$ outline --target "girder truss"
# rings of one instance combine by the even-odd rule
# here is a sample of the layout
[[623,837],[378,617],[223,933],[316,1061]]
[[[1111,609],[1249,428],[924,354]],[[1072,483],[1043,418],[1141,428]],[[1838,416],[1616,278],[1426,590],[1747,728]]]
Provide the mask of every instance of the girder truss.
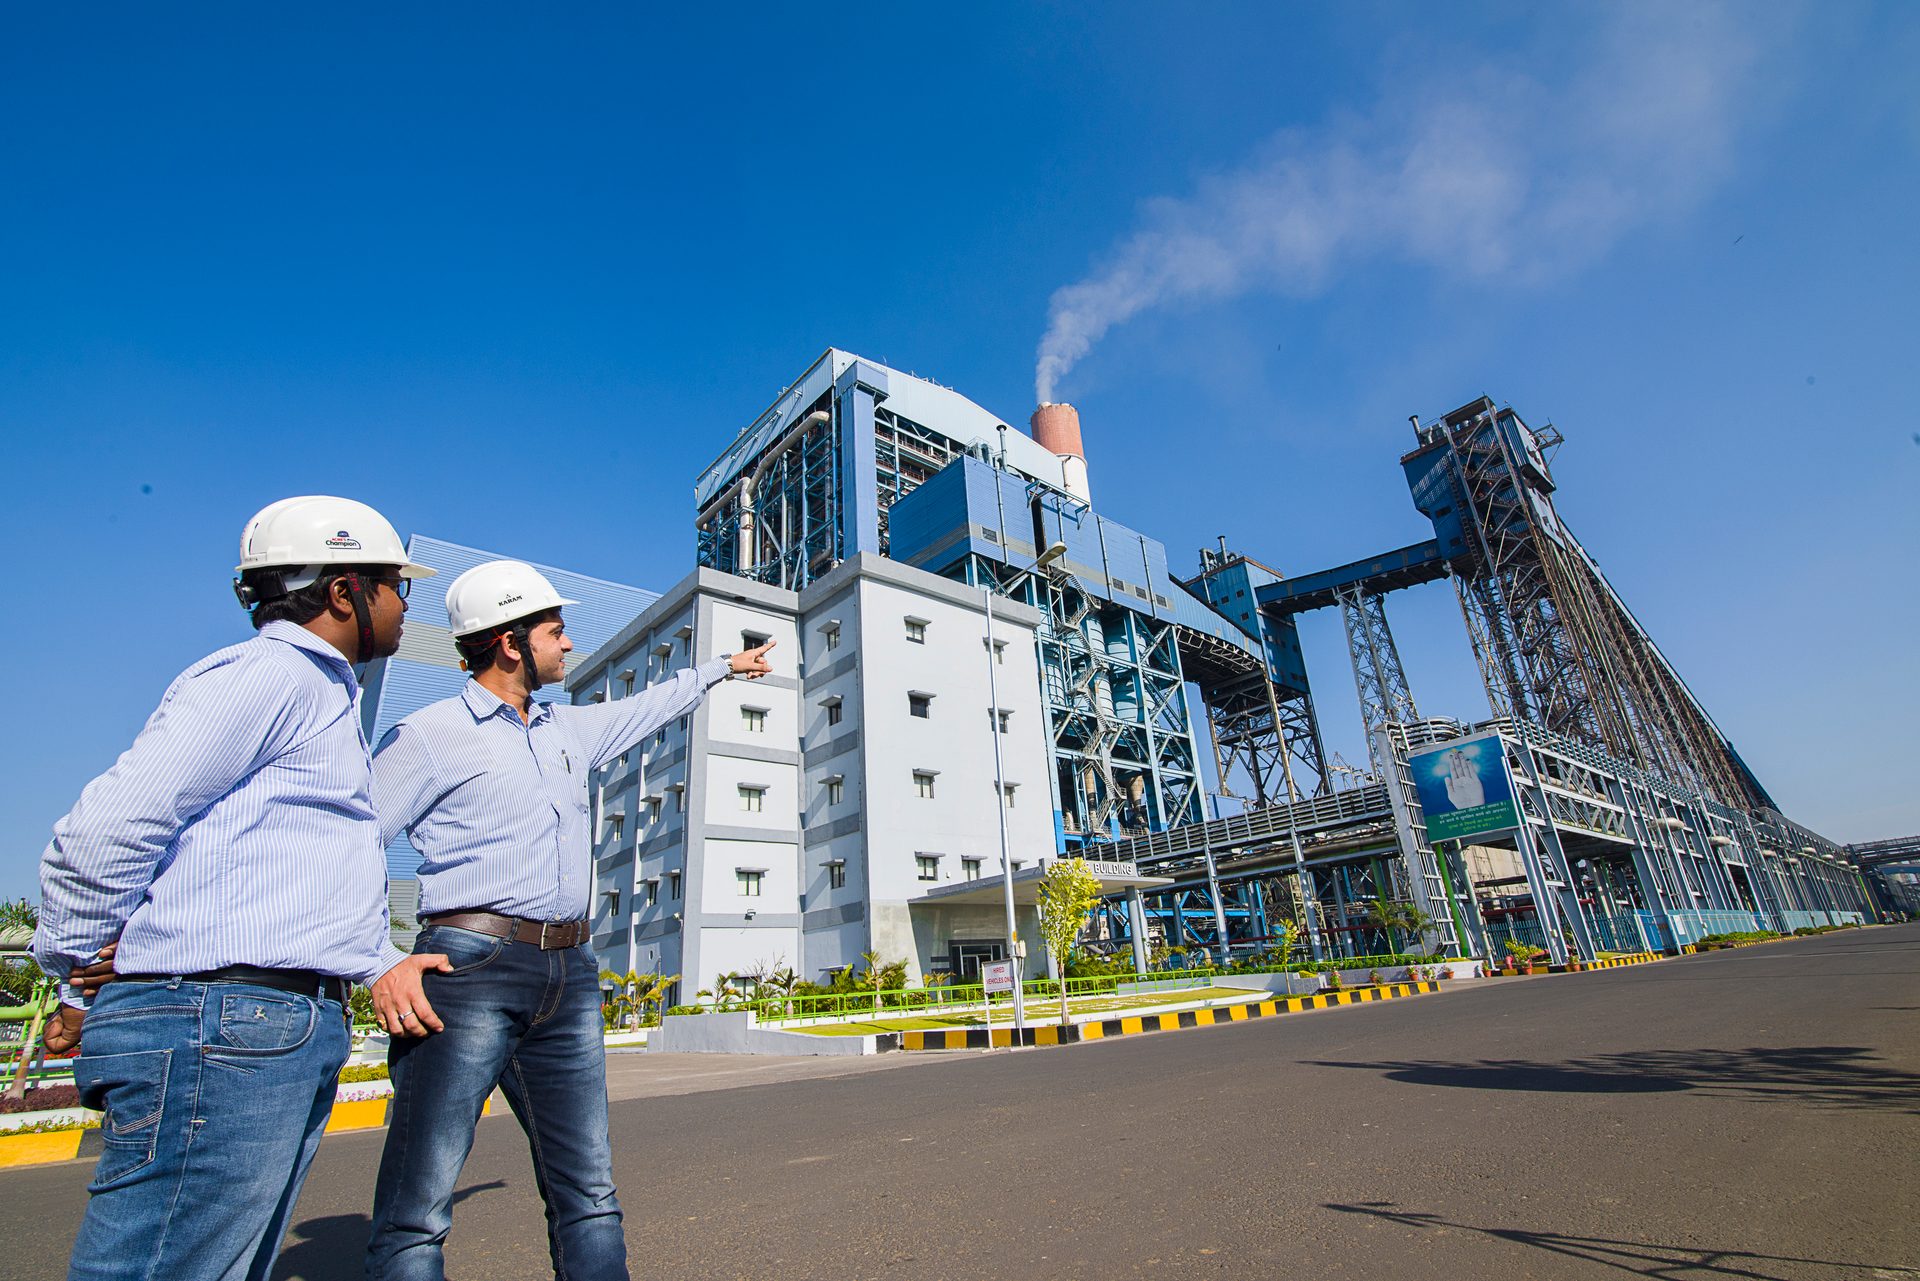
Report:
[[[1455,577],[1458,600],[1495,714],[1541,726],[1743,805],[1760,801],[1718,730],[1554,510],[1544,457],[1561,439],[1550,427],[1532,433],[1514,414],[1484,399],[1420,430],[1423,443],[1444,442],[1469,541],[1467,569]],[[1516,441],[1531,439],[1539,446],[1538,456],[1524,456]]]

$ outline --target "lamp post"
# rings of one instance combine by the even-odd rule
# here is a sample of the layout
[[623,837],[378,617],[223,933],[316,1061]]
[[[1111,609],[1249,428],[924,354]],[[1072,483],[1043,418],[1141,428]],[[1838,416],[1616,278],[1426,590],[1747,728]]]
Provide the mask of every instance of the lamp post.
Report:
[[[991,583],[983,583],[982,588],[986,625],[986,657],[992,713],[988,727],[993,744],[995,787],[1007,937],[1007,954],[1014,967],[1013,1009],[1014,1021],[1013,1044],[1019,1045],[1026,1023],[1024,1009],[1024,975],[1020,957],[1006,803],[1003,754],[999,724],[1001,709],[998,702],[996,669],[998,662],[994,641],[993,590]],[[1043,551],[1029,572],[1040,571],[1064,555],[1067,549],[1064,542],[1056,541]],[[990,1014],[990,996],[984,993]]]

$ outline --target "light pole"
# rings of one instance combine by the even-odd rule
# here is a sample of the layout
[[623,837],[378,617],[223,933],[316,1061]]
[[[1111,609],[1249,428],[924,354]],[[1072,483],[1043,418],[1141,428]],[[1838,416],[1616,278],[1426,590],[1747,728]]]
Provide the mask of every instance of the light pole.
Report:
[[[989,722],[994,758],[995,788],[1007,934],[1007,954],[1014,967],[1013,1009],[1014,1021],[1013,1044],[1019,1045],[1026,1024],[1024,1013],[1024,976],[1020,958],[1006,804],[1006,794],[996,671],[998,660],[994,642],[992,584],[983,582],[982,587],[986,626],[986,657],[992,715]],[[1064,542],[1056,541],[1046,548],[1036,560],[1031,572],[1040,571],[1064,555],[1067,549]],[[990,1017],[990,996],[982,991],[987,1002]]]

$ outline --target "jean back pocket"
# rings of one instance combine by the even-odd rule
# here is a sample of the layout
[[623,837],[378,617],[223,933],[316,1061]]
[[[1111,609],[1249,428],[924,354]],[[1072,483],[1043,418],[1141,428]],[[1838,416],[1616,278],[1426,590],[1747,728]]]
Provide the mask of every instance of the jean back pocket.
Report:
[[74,1073],[83,1106],[102,1109],[102,1154],[90,1189],[96,1191],[133,1173],[154,1161],[163,1119],[172,1052],[171,1048],[104,1055],[82,1055],[75,1063]]

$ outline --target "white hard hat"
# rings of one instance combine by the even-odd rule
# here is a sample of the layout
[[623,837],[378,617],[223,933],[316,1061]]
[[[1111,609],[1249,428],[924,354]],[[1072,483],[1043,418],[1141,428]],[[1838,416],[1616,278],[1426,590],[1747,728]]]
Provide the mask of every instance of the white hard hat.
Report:
[[578,603],[561,597],[551,583],[533,566],[514,560],[498,560],[481,564],[460,574],[449,586],[446,599],[450,629],[456,639],[489,630],[535,614]]
[[394,565],[402,578],[430,577],[439,571],[410,562],[401,541],[391,524],[371,507],[354,500],[330,496],[303,496],[280,500],[259,511],[243,528],[240,559],[235,572],[244,575],[254,571],[279,570],[279,590],[290,592],[308,586],[321,577],[329,565]]

